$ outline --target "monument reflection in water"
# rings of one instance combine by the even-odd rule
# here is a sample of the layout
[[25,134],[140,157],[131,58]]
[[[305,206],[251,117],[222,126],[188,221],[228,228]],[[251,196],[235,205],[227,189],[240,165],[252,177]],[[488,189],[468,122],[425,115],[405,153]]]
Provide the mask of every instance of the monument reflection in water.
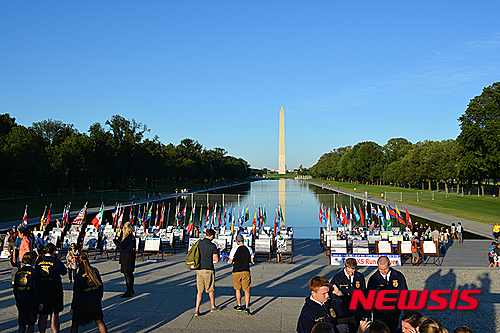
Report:
[[[276,209],[281,205],[281,209],[284,216],[284,222],[285,226],[294,227],[294,237],[299,238],[318,238],[320,224],[318,216],[320,200],[326,202],[334,202],[334,194],[330,191],[324,191],[317,187],[300,181],[280,179],[281,180],[268,180],[253,182],[251,184],[249,190],[240,192],[245,194],[245,200],[240,203],[244,206],[248,201],[250,208],[250,220],[243,225],[248,226],[252,225],[255,207],[266,207],[267,223],[263,226],[274,227]],[[334,227],[336,225],[333,219]]]

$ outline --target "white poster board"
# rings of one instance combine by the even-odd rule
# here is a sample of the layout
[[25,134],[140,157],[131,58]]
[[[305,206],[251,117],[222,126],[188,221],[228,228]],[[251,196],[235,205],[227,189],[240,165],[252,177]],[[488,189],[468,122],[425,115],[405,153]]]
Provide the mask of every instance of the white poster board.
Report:
[[[193,238],[189,238],[188,251],[190,250],[192,246],[196,244],[197,241],[201,239],[202,238],[197,238],[191,237]],[[172,236],[173,238],[173,233]]]
[[424,241],[423,244],[423,250],[424,254],[435,255],[439,254],[438,253],[437,248],[437,244],[432,241]]
[[354,240],[352,244],[352,249],[353,254],[369,254],[369,246],[368,241],[364,240]]
[[144,251],[149,251],[158,252],[160,249],[160,245],[161,241],[160,238],[146,238],[145,243]]
[[392,244],[388,241],[379,241],[378,244],[378,252],[381,254],[388,254],[392,253]]
[[402,254],[410,254],[412,252],[411,249],[411,241],[402,241],[400,246],[400,250]]
[[226,241],[223,239],[215,239],[215,237],[212,241],[212,243],[214,243],[219,251],[220,252],[224,252],[226,248]]
[[87,232],[85,235],[83,243],[83,246],[82,246],[84,250],[92,249],[96,249],[98,240],[98,233],[96,232]]
[[346,254],[347,252],[346,241],[344,240],[339,240],[333,241],[332,239],[330,247],[331,254],[332,253]]
[[255,252],[267,252],[265,253],[271,252],[271,239],[269,238],[267,239],[256,239],[255,242]]

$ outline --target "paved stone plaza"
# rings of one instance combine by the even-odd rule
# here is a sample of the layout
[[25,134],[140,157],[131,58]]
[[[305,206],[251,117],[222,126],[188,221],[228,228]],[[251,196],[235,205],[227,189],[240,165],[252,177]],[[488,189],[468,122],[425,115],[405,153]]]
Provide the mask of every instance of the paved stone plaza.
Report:
[[[340,267],[330,266],[317,240],[296,239],[294,245],[294,264],[258,263],[252,267],[252,290],[251,309],[254,315],[250,317],[231,309],[236,303],[232,286],[231,267],[227,264],[216,264],[216,302],[223,310],[217,313],[210,313],[208,295],[204,296],[201,308],[202,316],[193,318],[196,289],[194,272],[187,269],[184,263],[186,252],[185,250],[160,262],[137,261],[135,296],[126,300],[119,297],[125,292],[124,277],[119,271],[118,260],[94,260],[90,263],[98,268],[102,276],[105,290],[103,302],[104,320],[110,332],[293,332],[305,297],[309,295],[308,282],[314,275],[322,275],[329,279]],[[475,311],[428,311],[423,314],[437,317],[449,331],[460,325],[468,325],[475,332],[500,332],[500,268],[487,268],[486,252],[490,241],[466,240],[464,245],[454,245],[450,247],[441,267],[433,265],[414,267],[407,265],[399,268],[406,276],[410,289],[482,289],[482,294],[478,297],[480,304]],[[13,332],[17,330],[17,312],[10,286],[10,264],[3,259],[0,263],[0,309],[0,332]],[[62,330],[68,332],[71,324],[69,308],[72,297],[72,287],[64,277],[65,308],[60,317]],[[81,328],[79,332],[98,332],[94,323]],[[362,267],[360,271],[369,276],[375,268]]]

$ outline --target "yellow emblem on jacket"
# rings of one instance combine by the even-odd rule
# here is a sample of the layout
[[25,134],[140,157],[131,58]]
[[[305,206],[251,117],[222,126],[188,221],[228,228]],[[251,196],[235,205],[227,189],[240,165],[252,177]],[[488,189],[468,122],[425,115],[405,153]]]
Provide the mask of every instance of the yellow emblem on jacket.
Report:
[[398,286],[398,280],[393,280],[393,287],[397,288]]
[[333,318],[337,317],[336,316],[335,312],[334,312],[333,308],[330,308],[330,316]]
[[356,281],[355,285],[356,289],[359,289],[360,287],[360,281]]
[[26,285],[28,281],[27,276],[28,275],[24,274],[20,276],[19,280],[19,284],[20,286],[24,286]]

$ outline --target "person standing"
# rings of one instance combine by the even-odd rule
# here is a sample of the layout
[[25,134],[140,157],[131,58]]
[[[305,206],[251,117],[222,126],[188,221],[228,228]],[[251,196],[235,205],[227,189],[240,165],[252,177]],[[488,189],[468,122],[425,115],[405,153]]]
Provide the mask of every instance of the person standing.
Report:
[[458,240],[457,244],[463,244],[463,237],[462,232],[463,234],[463,228],[461,224],[461,222],[458,222],[457,228],[456,229]]
[[194,316],[196,317],[200,316],[199,308],[202,300],[203,292],[204,290],[209,295],[211,306],[211,312],[219,311],[219,308],[215,304],[215,271],[214,262],[219,263],[219,253],[217,247],[212,242],[215,236],[215,231],[209,228],[206,232],[206,237],[198,243],[198,247],[200,256],[200,268],[196,270],[197,284],[197,294],[195,312]]
[[67,254],[66,258],[68,271],[69,279],[69,283],[70,283],[74,282],[74,278],[76,274],[76,271],[78,267],[77,262],[77,256],[79,255],[79,251],[76,248],[76,244],[72,242],[70,249]]
[[493,235],[495,239],[495,241],[499,241],[498,240],[500,233],[500,225],[496,222],[493,228]]
[[40,311],[40,315],[38,323],[39,330],[41,333],[45,333],[46,329],[48,315],[51,315],[51,324],[52,332],[58,333],[60,327],[59,314],[63,309],[63,292],[61,276],[67,274],[67,269],[63,264],[56,256],[56,248],[54,244],[50,243],[45,247],[45,255],[40,259],[36,265],[36,270],[40,276],[42,292],[42,297],[44,301],[43,309]]
[[103,315],[101,303],[103,295],[103,284],[98,270],[90,265],[86,254],[82,254],[76,257],[77,259],[79,270],[74,279],[73,296],[70,313],[73,317],[72,322],[71,333],[77,333],[79,325],[84,325],[94,320],[98,327],[100,333],[107,333],[107,328],[103,321]]
[[125,294],[121,296],[122,298],[131,297],[134,293],[134,277],[133,273],[135,269],[136,249],[136,241],[133,234],[133,228],[130,222],[126,222],[123,227],[120,237],[114,239],[115,244],[119,248],[120,252],[120,258],[119,260],[121,268],[121,271],[124,275],[127,288]]
[[345,261],[345,265],[343,269],[334,275],[329,284],[335,286],[333,293],[340,298],[342,306],[342,311],[340,311],[338,321],[339,324],[348,324],[350,332],[356,332],[358,328],[360,320],[363,318],[364,310],[360,308],[353,310],[349,310],[349,308],[354,289],[364,291],[366,288],[364,275],[356,270],[357,266],[357,261],[353,258],[349,258]]
[[420,243],[418,235],[418,231],[414,233],[414,238],[411,242],[412,260],[412,266],[415,266],[419,264],[420,258],[419,251],[420,253]]
[[23,267],[16,272],[14,287],[13,291],[16,301],[16,305],[18,309],[18,321],[19,327],[18,332],[23,333],[26,331],[30,333],[34,332],[34,326],[37,320],[38,311],[43,310],[43,300],[41,292],[40,279],[38,274],[33,266],[37,257],[35,252],[29,252],[24,254],[22,259]]
[[[391,263],[387,256],[380,256],[377,262],[378,269],[370,278],[368,282],[368,290],[374,290],[378,291],[385,290],[408,290],[407,284],[404,275],[400,272],[395,270],[390,267]],[[397,306],[398,300],[394,301],[388,301],[383,304],[387,306],[395,306],[395,310],[381,310],[373,309],[373,320],[380,320],[386,323],[389,327],[391,332],[395,332],[400,323],[399,319],[401,311]]]
[[31,239],[29,230],[26,228],[21,228],[20,231],[21,242],[19,248],[19,259],[23,258],[25,253],[32,252],[33,249],[32,244],[33,244]]
[[319,322],[327,322],[333,325],[335,333],[348,332],[348,326],[344,324],[338,326],[337,311],[329,296],[330,289],[328,280],[321,276],[315,276],[310,281],[310,286],[311,296],[305,298],[305,303],[302,308],[297,324],[296,332],[301,333],[310,333],[315,324]]
[[[238,234],[236,237],[237,246],[233,246],[229,255],[229,264],[234,264],[232,273],[234,289],[235,289],[237,304],[233,309],[237,311],[243,311],[247,315],[251,315],[250,306],[249,308],[250,300],[251,274],[250,273],[250,263],[254,264],[254,251],[243,243],[244,239],[242,235]],[[245,309],[244,311],[241,302],[241,289],[243,289],[245,296]]]

